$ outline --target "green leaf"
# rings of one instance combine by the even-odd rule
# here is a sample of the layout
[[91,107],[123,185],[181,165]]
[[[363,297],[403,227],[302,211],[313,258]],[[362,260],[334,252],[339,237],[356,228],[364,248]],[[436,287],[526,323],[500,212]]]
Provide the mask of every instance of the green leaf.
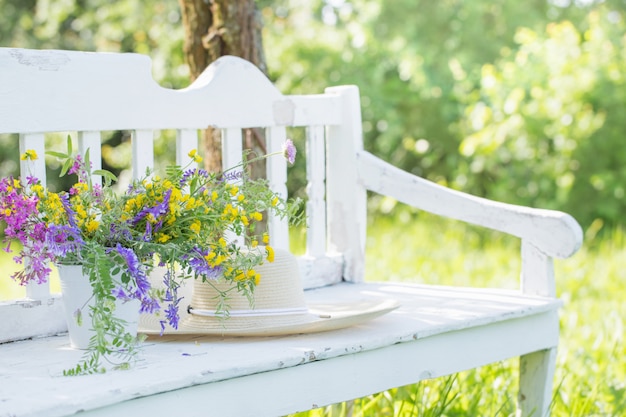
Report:
[[73,153],[73,149],[71,136],[68,133],[67,138],[67,145],[68,155],[72,155]]
[[68,159],[63,163],[61,171],[60,176],[65,176],[73,164],[73,163],[72,159]]
[[94,176],[95,175],[99,175],[103,176],[106,180],[110,182],[114,182],[117,181],[117,176],[116,176],[111,172],[107,170],[97,170],[93,171]]
[[84,156],[85,166],[86,166],[88,170],[90,166],[90,152],[89,147],[85,152]]
[[66,159],[70,156],[64,153],[53,151],[47,151],[46,154],[47,155],[56,157],[62,159]]

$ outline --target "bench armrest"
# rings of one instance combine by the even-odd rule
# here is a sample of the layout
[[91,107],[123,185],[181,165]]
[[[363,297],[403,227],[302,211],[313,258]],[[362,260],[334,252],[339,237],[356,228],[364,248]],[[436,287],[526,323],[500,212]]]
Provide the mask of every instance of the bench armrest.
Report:
[[404,171],[365,151],[357,151],[357,168],[362,185],[369,190],[394,198],[399,201],[428,212],[506,233],[520,238],[532,244],[542,252],[551,257],[566,258],[574,254],[581,247],[583,234],[580,226],[572,216],[559,211],[532,208],[498,202],[478,197],[442,186]]

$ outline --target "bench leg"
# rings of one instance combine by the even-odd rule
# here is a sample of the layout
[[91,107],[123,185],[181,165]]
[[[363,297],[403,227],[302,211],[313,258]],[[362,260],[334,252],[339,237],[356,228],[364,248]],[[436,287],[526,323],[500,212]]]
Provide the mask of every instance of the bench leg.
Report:
[[556,348],[544,350],[525,355],[520,357],[520,385],[518,399],[518,404],[517,417],[545,417],[549,416],[552,397],[552,390],[556,361]]

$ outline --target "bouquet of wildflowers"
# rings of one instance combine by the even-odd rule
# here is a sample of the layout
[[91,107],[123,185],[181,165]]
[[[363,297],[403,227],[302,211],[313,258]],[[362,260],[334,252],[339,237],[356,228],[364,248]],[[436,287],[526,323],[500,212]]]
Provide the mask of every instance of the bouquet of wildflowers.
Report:
[[[247,163],[220,173],[211,173],[196,167],[202,158],[195,151],[189,152],[190,162],[186,167],[173,166],[167,168],[163,176],[147,172],[144,178],[135,181],[122,193],[114,191],[115,176],[106,170],[91,171],[88,150],[84,157],[72,153],[71,141],[68,136],[68,153],[48,152],[63,161],[62,175],[76,175],[77,181],[69,191],[56,193],[49,190],[36,178],[29,176],[21,181],[12,177],[0,179],[0,219],[6,224],[5,237],[9,243],[5,250],[10,251],[10,241],[18,240],[23,246],[14,260],[24,268],[11,276],[21,284],[46,282],[49,276],[51,263],[81,265],[93,289],[94,306],[89,314],[95,334],[90,343],[87,358],[68,374],[99,371],[101,358],[109,360],[116,355],[122,358],[120,366],[126,366],[136,352],[136,339],[124,331],[123,323],[112,315],[115,300],[139,300],[141,313],[160,314],[162,328],[178,326],[180,299],[176,292],[184,279],[191,278],[210,282],[219,279],[231,283],[229,290],[219,292],[223,316],[227,317],[228,291],[244,292],[251,301],[254,288],[261,278],[254,268],[266,261],[272,262],[274,255],[267,233],[259,230],[258,226],[268,212],[295,220],[299,204],[295,201],[287,202],[270,190],[265,180],[248,178]],[[155,289],[148,278],[156,265],[166,266],[162,285]],[[292,141],[287,141],[283,154],[293,163],[295,152]],[[34,160],[38,156],[30,149],[20,157],[25,160]],[[93,183],[93,175],[101,175],[105,184]],[[82,311],[76,313],[76,320],[82,320]]]

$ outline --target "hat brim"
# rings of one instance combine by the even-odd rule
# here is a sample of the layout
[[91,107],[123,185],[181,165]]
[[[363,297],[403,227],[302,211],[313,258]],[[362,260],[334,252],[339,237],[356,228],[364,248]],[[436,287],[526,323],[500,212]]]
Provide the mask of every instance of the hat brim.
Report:
[[174,329],[168,326],[162,331],[159,317],[154,315],[142,315],[139,324],[139,333],[150,335],[204,335],[227,336],[276,336],[294,334],[314,333],[340,329],[363,323],[385,314],[399,307],[399,302],[395,300],[365,299],[359,299],[351,302],[314,304],[307,305],[309,313],[278,317],[262,316],[251,318],[230,317],[226,319],[195,316],[188,313],[182,307],[178,329]]

